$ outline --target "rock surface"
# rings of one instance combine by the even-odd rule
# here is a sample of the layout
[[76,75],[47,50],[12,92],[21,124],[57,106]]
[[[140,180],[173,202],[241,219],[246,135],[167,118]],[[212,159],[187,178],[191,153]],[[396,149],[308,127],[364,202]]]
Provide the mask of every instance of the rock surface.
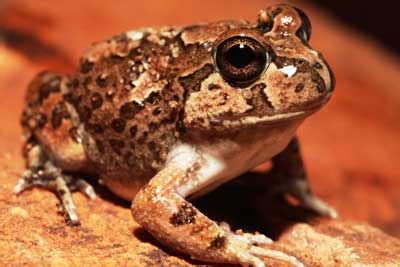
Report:
[[[332,64],[338,83],[334,98],[328,106],[309,120],[299,131],[305,159],[315,191],[324,199],[338,209],[342,219],[338,221],[321,220],[299,208],[289,206],[275,199],[259,199],[250,189],[245,191],[234,184],[220,189],[196,204],[211,217],[227,221],[236,227],[263,232],[278,240],[273,246],[296,256],[310,266],[400,266],[400,241],[373,227],[379,227],[392,236],[400,237],[400,170],[398,166],[400,123],[400,83],[399,79],[400,67],[398,59],[367,38],[356,34],[311,7],[303,5],[313,22],[314,30],[312,44],[320,49]],[[127,29],[155,24],[184,24],[228,18],[242,18],[253,20],[258,9],[266,5],[264,0],[249,1],[244,7],[241,1],[169,1],[168,7],[155,9],[162,1],[151,0],[143,2],[127,1],[118,5],[99,0],[94,7],[88,2],[73,0],[55,5],[49,0],[38,1],[17,0],[0,2],[0,266],[88,266],[188,266],[202,264],[169,251],[140,228],[131,217],[128,203],[121,202],[102,187],[97,187],[99,198],[91,202],[80,194],[74,194],[82,224],[78,229],[65,226],[62,215],[57,215],[57,200],[52,193],[37,189],[25,193],[19,197],[12,195],[12,188],[23,168],[23,161],[20,155],[20,137],[19,116],[27,83],[41,69],[50,69],[64,73],[73,71],[76,62],[88,44]],[[279,262],[265,260],[273,266],[286,266]],[[256,214],[249,211],[252,204],[260,211]],[[258,178],[255,174],[244,176],[243,180]]]

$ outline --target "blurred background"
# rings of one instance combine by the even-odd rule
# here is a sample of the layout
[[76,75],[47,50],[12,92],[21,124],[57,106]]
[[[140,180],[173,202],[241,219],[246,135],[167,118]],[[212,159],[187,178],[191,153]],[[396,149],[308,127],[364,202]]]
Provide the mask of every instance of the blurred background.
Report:
[[[366,221],[392,235],[400,237],[400,65],[398,54],[400,49],[396,2],[382,0],[378,2],[358,1],[289,1],[305,11],[311,19],[313,27],[311,45],[321,51],[332,67],[337,79],[336,91],[330,103],[302,126],[299,132],[306,164],[314,190],[324,199],[338,209],[342,218],[349,220]],[[44,69],[67,73],[73,72],[80,56],[91,43],[133,28],[154,25],[183,25],[225,19],[246,19],[254,22],[260,9],[278,1],[256,0],[205,0],[199,1],[189,0],[108,1],[104,0],[88,1],[69,0],[63,1],[0,0],[0,166],[10,169],[14,176],[7,175],[0,183],[12,185],[23,168],[23,161],[20,155],[21,145],[19,119],[26,85],[36,73]]]

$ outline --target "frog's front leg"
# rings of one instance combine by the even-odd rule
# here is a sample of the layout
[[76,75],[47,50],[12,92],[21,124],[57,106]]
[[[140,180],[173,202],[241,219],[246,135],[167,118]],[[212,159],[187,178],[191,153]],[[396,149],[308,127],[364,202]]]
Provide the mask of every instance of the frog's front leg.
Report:
[[70,175],[66,174],[49,159],[39,144],[33,144],[27,153],[27,161],[28,169],[24,172],[14,188],[14,193],[19,194],[28,189],[39,187],[47,189],[54,192],[57,195],[61,202],[61,206],[64,212],[66,220],[70,225],[79,225],[79,220],[76,211],[75,205],[73,201],[71,191],[79,190],[85,194],[91,199],[97,198],[95,192],[92,186],[84,180]]
[[297,137],[294,137],[286,148],[272,159],[273,167],[270,173],[271,176],[278,180],[280,185],[275,188],[279,193],[287,193],[295,197],[300,201],[301,205],[323,216],[327,216],[333,218],[337,218],[337,212],[331,207],[323,201],[314,195],[310,188],[309,184],[307,180],[307,176],[301,156],[299,144]]
[[[194,193],[200,189],[200,184],[207,183],[208,178],[203,168],[209,164],[192,148],[185,146],[171,159],[167,163],[164,169],[157,174],[136,196],[132,205],[132,212],[134,219],[160,241],[170,247],[184,253],[189,254],[192,258],[219,263],[227,263],[249,265],[260,267],[265,266],[261,258],[268,257],[289,262],[295,266],[303,266],[297,259],[279,251],[258,247],[255,243],[260,242],[260,238],[253,240],[245,235],[236,235],[208,218],[186,200],[188,192]],[[270,243],[269,239],[265,238],[265,243]],[[201,182],[198,180],[201,175]]]

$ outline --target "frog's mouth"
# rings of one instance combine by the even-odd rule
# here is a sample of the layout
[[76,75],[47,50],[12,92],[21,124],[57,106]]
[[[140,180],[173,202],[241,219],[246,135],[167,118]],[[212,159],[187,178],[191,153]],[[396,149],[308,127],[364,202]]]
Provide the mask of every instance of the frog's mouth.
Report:
[[261,124],[275,124],[284,123],[301,119],[303,119],[310,115],[313,111],[300,111],[298,112],[294,112],[272,115],[267,115],[263,116],[259,115],[250,115],[228,116],[222,116],[216,117],[211,119],[211,121],[214,125],[218,124],[222,124],[226,126],[251,125],[263,123]]
[[258,123],[267,124],[273,124],[289,122],[297,120],[302,120],[319,110],[323,106],[324,106],[329,99],[329,96],[327,98],[313,102],[300,106],[295,109],[284,111],[277,111],[273,113],[262,114],[257,112],[245,113],[236,115],[228,114],[215,117],[211,118],[211,122],[214,124],[223,124],[227,126],[243,125],[260,124]]

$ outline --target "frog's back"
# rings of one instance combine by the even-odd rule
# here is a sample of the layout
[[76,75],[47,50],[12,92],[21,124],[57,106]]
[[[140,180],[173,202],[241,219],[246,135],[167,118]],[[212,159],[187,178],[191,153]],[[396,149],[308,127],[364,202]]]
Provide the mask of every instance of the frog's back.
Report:
[[[65,94],[71,110],[87,156],[102,176],[104,183],[114,191],[126,198],[131,198],[132,194],[121,193],[119,188],[139,187],[144,184],[163,167],[169,152],[184,133],[185,129],[183,118],[185,99],[194,85],[191,74],[202,69],[204,58],[209,57],[210,44],[218,33],[236,25],[242,25],[242,22],[227,22],[203,25],[196,25],[181,29],[169,27],[156,29],[146,28],[124,33],[92,46],[81,59],[80,67],[73,77],[69,91]],[[188,78],[187,86],[178,79]]]
[[[73,86],[67,96],[68,101],[71,105],[72,109],[77,111],[75,120],[86,154],[97,170],[104,182],[113,189],[113,184],[118,184],[118,187],[126,187],[130,188],[137,183],[138,187],[160,169],[165,160],[169,149],[175,142],[178,134],[177,127],[180,103],[183,93],[172,89],[169,83],[168,62],[172,56],[169,46],[174,44],[175,29],[166,29],[162,31],[164,37],[159,33],[151,35],[159,38],[148,42],[146,37],[152,29],[125,33],[103,42],[94,45],[81,60],[80,67],[74,77]],[[128,197],[125,192],[117,192],[124,197]],[[137,181],[136,177],[143,179],[143,182]]]

